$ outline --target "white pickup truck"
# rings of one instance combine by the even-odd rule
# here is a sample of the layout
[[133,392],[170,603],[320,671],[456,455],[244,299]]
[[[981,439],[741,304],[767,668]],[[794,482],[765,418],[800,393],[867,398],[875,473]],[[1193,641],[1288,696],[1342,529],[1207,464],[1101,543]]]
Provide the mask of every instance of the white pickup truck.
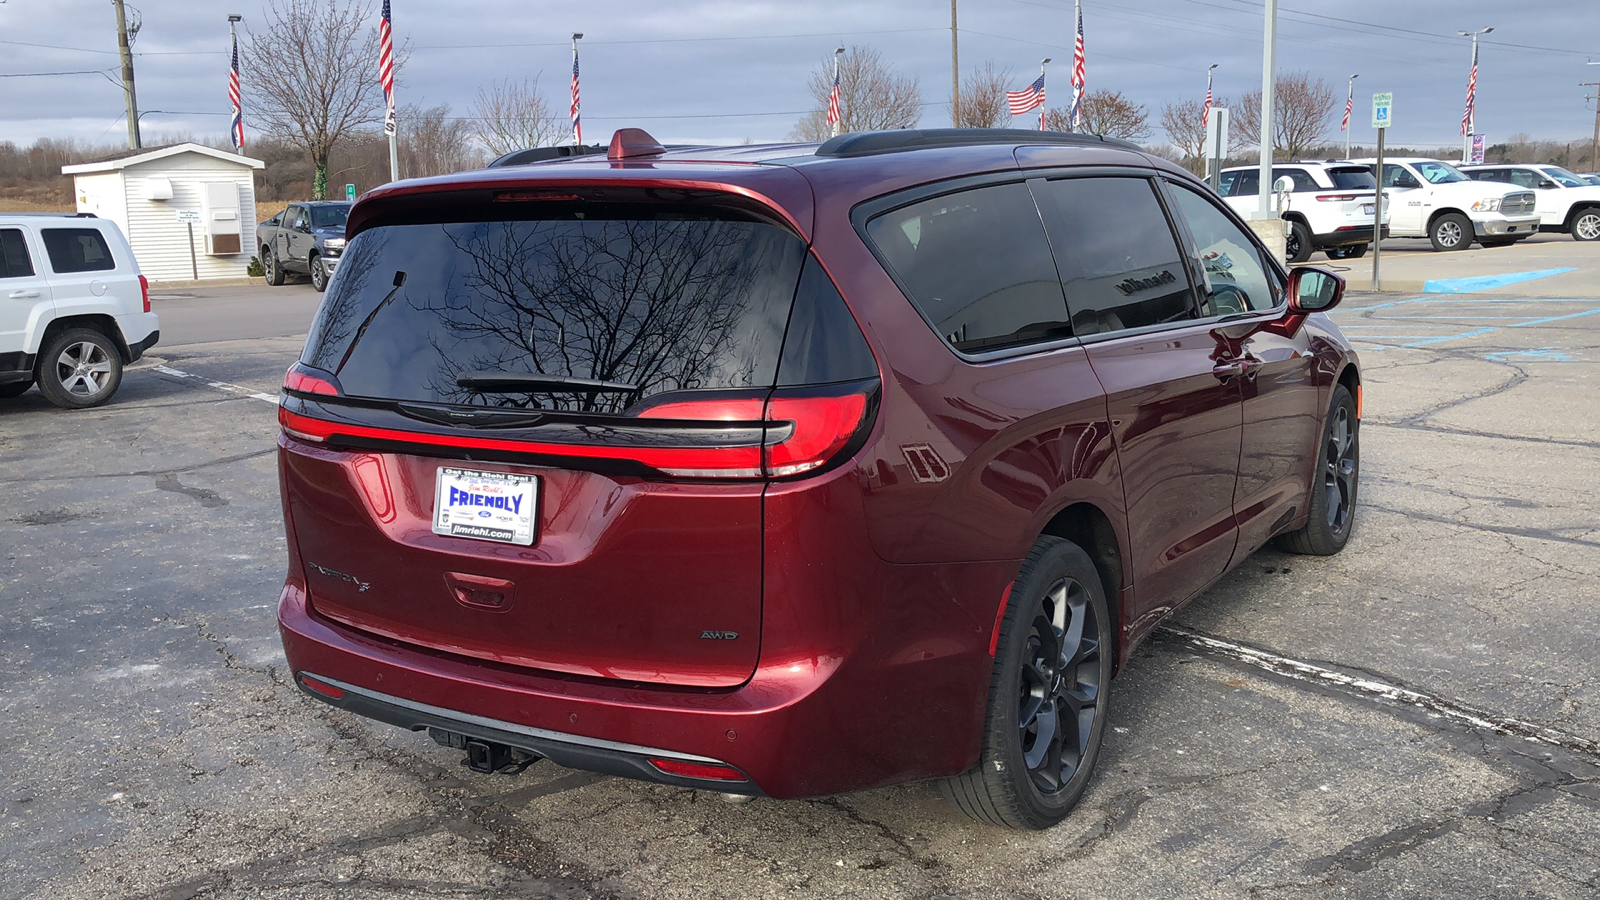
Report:
[[[1539,223],[1534,192],[1497,184],[1474,181],[1450,164],[1425,157],[1386,158],[1380,181],[1390,201],[1390,236],[1395,237],[1427,237],[1436,251],[1465,250],[1475,241],[1486,247],[1507,245],[1538,232]],[[1352,160],[1373,167],[1375,158]]]
[[1535,190],[1541,231],[1570,233],[1575,240],[1584,241],[1600,240],[1600,186],[1589,184],[1580,176],[1561,167],[1552,165],[1511,164],[1465,166],[1462,170],[1475,180],[1505,184],[1512,187]]

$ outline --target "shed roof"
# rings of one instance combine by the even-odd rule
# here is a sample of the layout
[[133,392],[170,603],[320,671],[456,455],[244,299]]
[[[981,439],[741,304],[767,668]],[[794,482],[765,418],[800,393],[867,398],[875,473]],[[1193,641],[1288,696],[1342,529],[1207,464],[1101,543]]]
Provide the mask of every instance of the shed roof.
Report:
[[84,174],[115,171],[164,159],[185,153],[195,153],[221,161],[257,169],[265,168],[263,161],[191,142],[186,142],[166,146],[126,151],[100,160],[61,167],[63,175]]

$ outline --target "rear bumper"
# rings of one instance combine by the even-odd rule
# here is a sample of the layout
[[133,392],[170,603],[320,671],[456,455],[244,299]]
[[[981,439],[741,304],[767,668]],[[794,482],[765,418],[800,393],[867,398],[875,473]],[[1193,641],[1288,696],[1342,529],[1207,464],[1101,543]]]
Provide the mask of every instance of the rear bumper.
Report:
[[1474,232],[1477,237],[1533,234],[1539,231],[1540,220],[1537,214],[1513,217],[1500,217],[1484,220],[1474,220]]
[[[1373,225],[1344,226],[1333,232],[1316,236],[1315,245],[1318,249],[1368,243],[1372,241]],[[1382,234],[1385,239],[1389,236],[1389,226],[1384,224]]]
[[[639,745],[623,743],[536,728],[432,706],[339,682],[315,673],[300,672],[296,676],[297,683],[310,696],[344,710],[413,731],[436,729],[527,751],[565,767],[692,788],[709,789],[727,793],[762,796],[760,789],[749,779],[735,780],[691,778],[666,772],[651,763],[651,759],[728,766],[721,760]],[[307,676],[337,689],[343,695],[336,698],[306,685]]]

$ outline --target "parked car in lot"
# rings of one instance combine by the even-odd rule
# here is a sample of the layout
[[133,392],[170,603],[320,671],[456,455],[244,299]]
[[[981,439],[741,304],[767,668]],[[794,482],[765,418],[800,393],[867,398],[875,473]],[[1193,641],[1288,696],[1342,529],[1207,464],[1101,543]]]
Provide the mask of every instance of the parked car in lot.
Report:
[[[1289,178],[1293,188],[1286,194],[1271,192],[1273,208],[1287,223],[1286,245],[1288,262],[1307,261],[1315,250],[1323,250],[1330,260],[1362,257],[1372,241],[1375,211],[1376,182],[1369,167],[1350,163],[1332,162],[1300,162],[1274,165],[1271,170],[1274,188],[1282,178]],[[1221,170],[1218,189],[1227,204],[1244,217],[1258,209],[1259,166],[1241,166]],[[1384,222],[1389,218],[1386,204]]]
[[115,223],[86,213],[73,215],[33,215],[0,212],[0,357],[0,399],[20,396],[36,383],[48,401],[62,408],[89,408],[109,401],[121,385],[123,366],[136,360],[159,339],[159,319],[151,310],[148,287],[125,237]]
[[1477,181],[1511,185],[1533,191],[1540,222],[1538,230],[1549,233],[1569,233],[1575,239],[1581,241],[1600,240],[1600,186],[1590,184],[1581,177],[1558,165],[1479,165],[1463,167],[1463,171]]
[[1588,184],[1600,186],[1600,173],[1583,173],[1578,176],[1581,178]]
[[[1466,250],[1475,241],[1486,247],[1503,246],[1533,235],[1539,230],[1533,192],[1503,188],[1473,181],[1450,163],[1428,158],[1404,157],[1385,160],[1381,183],[1391,203],[1390,235],[1397,237],[1427,237],[1436,251]],[[1372,168],[1375,159],[1353,160]]]
[[283,285],[287,273],[308,274],[314,287],[319,292],[325,290],[345,248],[345,224],[352,203],[339,201],[315,201],[293,204],[257,227],[256,241],[268,285]]
[[1360,374],[1351,347],[1323,312],[1340,302],[1342,280],[1310,267],[1286,273],[1234,213],[1190,174],[1123,141],[1031,131],[913,130],[842,135],[824,143],[667,150],[640,129],[620,130],[605,156],[504,167],[377,188],[351,210],[348,253],[281,392],[279,462],[290,560],[278,620],[294,680],[316,699],[462,747],[469,767],[487,773],[548,757],[561,765],[736,795],[802,798],[934,778],[957,806],[983,821],[1040,829],[1062,820],[1086,787],[1105,731],[1113,674],[1158,623],[1269,541],[1296,553],[1335,554],[1351,535],[1359,469]]

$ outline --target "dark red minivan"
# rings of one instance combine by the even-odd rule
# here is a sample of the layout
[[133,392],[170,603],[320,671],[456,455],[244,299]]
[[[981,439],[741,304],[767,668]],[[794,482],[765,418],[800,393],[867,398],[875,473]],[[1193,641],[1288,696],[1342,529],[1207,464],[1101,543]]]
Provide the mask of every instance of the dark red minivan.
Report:
[[347,250],[281,398],[279,456],[290,565],[279,608],[287,661],[302,688],[339,708],[429,734],[484,773],[548,758],[564,766],[734,794],[800,798],[936,777],[959,808],[985,821],[1037,829],[1061,820],[1084,789],[1101,743],[1112,673],[1154,626],[1270,539],[1295,552],[1336,553],[1350,536],[1358,475],[1359,377],[1354,353],[1323,312],[1340,300],[1342,281],[1317,269],[1284,272],[1243,223],[1189,173],[1115,139],[1025,131],[939,130],[849,134],[818,144],[666,150],[642,131],[623,129],[601,153],[394,184],[367,194],[350,213]]

